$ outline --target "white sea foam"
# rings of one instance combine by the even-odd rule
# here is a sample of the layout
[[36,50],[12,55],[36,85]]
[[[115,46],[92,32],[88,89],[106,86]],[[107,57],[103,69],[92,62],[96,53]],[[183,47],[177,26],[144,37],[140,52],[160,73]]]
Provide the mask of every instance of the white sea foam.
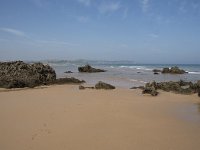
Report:
[[200,72],[187,72],[190,74],[200,74]]

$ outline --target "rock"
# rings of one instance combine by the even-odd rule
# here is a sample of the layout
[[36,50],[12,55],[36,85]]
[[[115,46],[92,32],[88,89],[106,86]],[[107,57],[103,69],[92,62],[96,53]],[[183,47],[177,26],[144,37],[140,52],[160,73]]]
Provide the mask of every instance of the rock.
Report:
[[45,65],[41,63],[28,64],[23,62],[24,61],[15,61],[11,62],[0,62],[0,87],[7,88],[16,88],[33,87],[45,84],[52,82],[55,80],[56,80],[56,74],[54,70],[49,65]]
[[132,87],[129,89],[142,89],[143,91],[144,87],[145,86],[139,86],[137,87]]
[[94,87],[85,87],[81,85],[79,87],[80,90],[89,89],[94,89]]
[[84,90],[86,88],[84,86],[80,85],[79,88],[80,90]]
[[112,85],[105,83],[101,81],[99,81],[95,86],[96,89],[114,89],[116,88]]
[[154,69],[153,72],[156,73],[160,72],[162,71],[158,69]]
[[156,87],[151,86],[153,87],[145,87],[143,91],[141,92],[144,94],[151,94],[153,96],[157,96],[158,94],[158,93],[155,88]]
[[182,74],[187,73],[187,72],[181,69],[179,69],[176,65],[175,67],[171,67],[171,69],[169,68],[163,68],[162,72],[163,74],[167,73],[172,74]]
[[138,73],[142,73],[138,71],[137,73],[140,74]]
[[198,92],[198,96],[200,97],[200,89]]
[[154,72],[154,75],[159,75],[159,73],[158,72]]
[[66,73],[74,73],[71,71],[65,71],[67,72],[63,72]]
[[84,65],[86,66],[78,67],[78,71],[81,72],[93,73],[98,72],[105,72],[105,70],[99,69],[94,68],[89,65]]
[[68,77],[64,78],[60,78],[55,80],[54,82],[50,83],[51,84],[59,84],[59,85],[72,83],[75,84],[80,84],[86,82],[84,80],[80,80],[72,77],[70,78],[66,78]]

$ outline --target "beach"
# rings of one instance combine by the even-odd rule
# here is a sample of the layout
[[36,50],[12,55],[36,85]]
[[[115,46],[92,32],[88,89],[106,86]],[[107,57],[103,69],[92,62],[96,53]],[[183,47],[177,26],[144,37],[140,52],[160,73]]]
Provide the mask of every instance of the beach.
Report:
[[31,89],[14,89],[10,90],[0,89],[0,150],[42,150],[46,149],[51,150],[116,150],[131,150],[135,149],[142,150],[186,150],[190,149],[195,150],[199,150],[200,146],[200,114],[199,105],[200,99],[196,94],[192,95],[183,95],[159,91],[159,94],[156,98],[149,95],[142,95],[140,89],[133,90],[122,88],[118,88],[114,90],[95,90],[89,89],[83,90],[79,90],[77,85],[54,85],[45,87],[39,87]]

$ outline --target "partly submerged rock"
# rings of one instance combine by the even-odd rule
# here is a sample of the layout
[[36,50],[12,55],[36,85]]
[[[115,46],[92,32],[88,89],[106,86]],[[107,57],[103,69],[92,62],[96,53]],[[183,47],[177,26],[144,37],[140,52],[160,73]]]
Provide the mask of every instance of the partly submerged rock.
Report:
[[180,69],[176,66],[175,67],[167,68],[163,68],[162,72],[163,74],[167,73],[172,74],[181,74],[188,73],[184,70]]
[[115,86],[105,83],[101,81],[99,81],[95,86],[96,89],[115,89]]
[[105,72],[105,70],[99,69],[94,68],[89,65],[84,65],[86,66],[78,67],[78,71],[81,72],[93,73],[98,72]]
[[43,84],[47,84],[56,80],[56,74],[54,70],[49,65],[45,65],[41,63],[28,64],[23,62],[24,61],[15,61],[11,62],[0,62],[0,87],[5,88],[16,88],[33,87],[38,86]]
[[153,72],[156,73],[161,72],[161,70],[157,69],[153,69]]
[[74,73],[71,71],[66,71],[63,73]]

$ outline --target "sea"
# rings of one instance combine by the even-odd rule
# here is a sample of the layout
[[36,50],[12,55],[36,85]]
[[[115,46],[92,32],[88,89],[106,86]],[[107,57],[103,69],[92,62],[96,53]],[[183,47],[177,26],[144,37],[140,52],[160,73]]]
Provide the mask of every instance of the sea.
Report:
[[[44,61],[42,62],[48,64],[55,69],[57,76],[57,78],[70,77],[74,77],[83,80],[85,80],[87,85],[93,85],[97,83],[98,81],[102,81],[113,85],[117,87],[124,88],[129,88],[133,87],[142,86],[146,84],[148,82],[154,81],[158,82],[171,81],[177,81],[181,80],[195,82],[199,80],[200,80],[200,64],[141,64],[130,61],[103,61],[81,60],[76,60],[72,61],[66,60],[53,60],[49,61]],[[171,67],[173,66],[177,66],[181,69],[183,69],[189,73],[179,75],[169,74],[162,74],[154,75],[153,70],[154,69],[161,69],[165,67]],[[79,73],[78,71],[78,67],[86,65],[87,64],[88,64],[95,68],[103,69],[107,71],[106,72],[96,73]],[[72,73],[66,73],[64,72],[69,71],[74,72]]]

